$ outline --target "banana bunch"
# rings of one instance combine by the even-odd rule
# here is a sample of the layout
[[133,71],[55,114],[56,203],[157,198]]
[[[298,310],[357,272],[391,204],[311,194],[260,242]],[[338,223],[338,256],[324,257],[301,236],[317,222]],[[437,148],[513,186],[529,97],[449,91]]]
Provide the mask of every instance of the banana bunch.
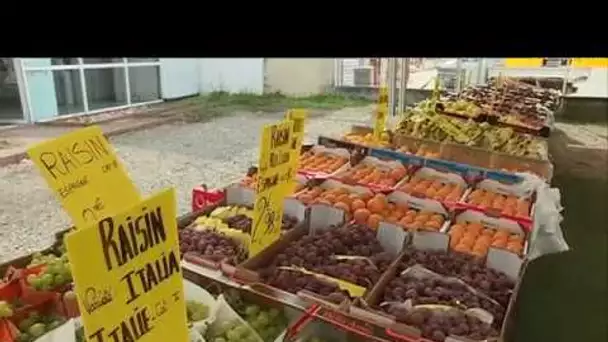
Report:
[[441,103],[444,105],[445,112],[450,113],[454,113],[466,116],[470,118],[476,117],[481,113],[481,109],[473,103],[462,99],[460,99],[453,101],[445,101]]
[[199,231],[206,230],[216,230],[221,231],[221,230],[229,228],[229,226],[223,222],[220,218],[204,216],[196,218],[194,229]]
[[442,142],[455,143],[482,148],[492,151],[505,153],[516,156],[536,158],[547,158],[546,145],[540,140],[528,135],[519,134],[511,128],[493,126],[488,123],[478,123],[471,120],[464,120],[436,114],[430,111],[424,112],[419,108],[410,111],[397,125],[396,134],[408,136],[420,139],[427,139]]
[[494,144],[491,146],[493,151],[500,152],[515,156],[522,157],[545,159],[547,154],[546,145],[540,140],[531,136],[516,133],[510,128],[500,128],[489,134],[488,139],[493,139]]
[[209,217],[212,218],[216,218],[220,220],[220,221],[233,216],[240,215],[245,215],[251,218],[253,217],[253,211],[246,207],[233,205],[229,206],[225,206],[219,207],[212,211]]

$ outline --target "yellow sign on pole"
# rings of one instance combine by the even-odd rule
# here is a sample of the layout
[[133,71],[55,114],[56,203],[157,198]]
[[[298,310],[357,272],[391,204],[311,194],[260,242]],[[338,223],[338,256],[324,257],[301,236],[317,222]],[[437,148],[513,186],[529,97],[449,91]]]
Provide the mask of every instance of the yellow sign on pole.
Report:
[[68,234],[66,244],[86,338],[90,342],[137,341],[144,342],[189,341],[181,270],[176,218],[175,197],[173,189],[168,189],[116,215],[107,217],[96,223]]
[[572,62],[571,63],[572,67],[577,68],[608,68],[608,58],[572,58]]
[[258,183],[256,191],[256,197],[254,205],[252,235],[249,251],[250,257],[255,255],[280,237],[284,200],[290,189],[290,184],[295,175],[297,159],[293,159],[292,137],[293,131],[293,120],[283,120],[276,124],[268,125],[263,128],[260,149],[260,154],[258,166]]
[[507,58],[505,61],[505,66],[509,68],[531,68],[542,67],[543,63],[543,58]]
[[388,113],[388,91],[387,87],[381,87],[379,90],[378,102],[376,110],[374,114],[374,119],[373,134],[376,139],[380,140],[381,136],[384,131],[386,127],[386,121]]
[[138,191],[124,169],[102,131],[97,125],[72,132],[55,139],[39,144],[28,149],[28,154],[30,158],[40,171],[51,189],[55,192],[63,206],[72,219],[75,227],[84,227],[93,223],[104,217],[115,214],[138,203],[141,199]]
[[[293,121],[292,142],[292,154],[291,159],[297,167],[297,165],[301,151],[302,146],[305,133],[305,126],[307,115],[307,111],[303,109],[292,109],[287,112],[286,119]],[[289,189],[288,193],[290,194],[294,192],[297,184],[295,179],[290,182]]]

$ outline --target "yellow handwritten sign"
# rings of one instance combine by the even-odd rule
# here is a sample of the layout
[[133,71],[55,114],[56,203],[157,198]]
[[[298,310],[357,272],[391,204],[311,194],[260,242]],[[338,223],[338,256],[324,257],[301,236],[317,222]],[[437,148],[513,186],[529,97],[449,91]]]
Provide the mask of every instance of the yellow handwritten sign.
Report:
[[[292,109],[287,112],[286,119],[293,121],[292,144],[292,154],[291,158],[297,162],[299,159],[303,142],[305,130],[305,125],[306,119],[308,115],[307,111],[303,109]],[[289,194],[292,194],[295,190],[297,183],[294,179],[289,186]]]
[[387,87],[381,87],[379,90],[378,102],[376,110],[374,114],[373,136],[380,141],[381,136],[384,131],[386,127],[386,121],[388,113],[388,92]]
[[187,321],[180,262],[174,190],[170,188],[116,215],[107,217],[89,227],[67,234],[66,244],[86,337],[89,342],[135,341],[142,342],[188,341]]
[[28,155],[41,172],[50,188],[54,191],[76,227],[84,227],[104,217],[115,214],[137,203],[141,200],[138,190],[128,176],[109,143],[98,126],[92,126],[72,132],[50,141],[44,142],[28,149]]
[[290,189],[290,184],[295,175],[297,159],[293,160],[292,142],[293,120],[284,120],[276,124],[268,125],[263,128],[260,149],[260,154],[258,166],[258,182],[253,213],[252,237],[249,252],[250,257],[255,255],[280,237],[281,225],[283,213],[283,202]]

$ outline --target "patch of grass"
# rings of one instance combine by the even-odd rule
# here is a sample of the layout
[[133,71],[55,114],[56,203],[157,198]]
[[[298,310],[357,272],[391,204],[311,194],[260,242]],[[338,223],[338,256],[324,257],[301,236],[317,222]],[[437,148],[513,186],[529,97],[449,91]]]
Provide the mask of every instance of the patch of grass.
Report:
[[199,119],[203,119],[230,114],[234,112],[242,111],[272,113],[284,111],[293,108],[300,108],[312,110],[336,110],[348,107],[356,107],[369,105],[373,102],[363,97],[334,94],[325,94],[302,97],[293,97],[278,93],[265,94],[261,95],[246,93],[230,93],[219,91],[199,96],[188,100],[188,103],[195,104],[199,104],[200,108],[194,113]]

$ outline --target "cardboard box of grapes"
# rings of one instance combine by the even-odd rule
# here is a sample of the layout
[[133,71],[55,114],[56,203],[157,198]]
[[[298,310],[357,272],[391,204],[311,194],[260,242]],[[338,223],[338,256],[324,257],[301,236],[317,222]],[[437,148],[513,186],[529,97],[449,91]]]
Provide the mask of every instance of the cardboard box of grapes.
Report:
[[297,321],[293,322],[279,341],[286,342],[349,342],[386,341],[393,340],[385,337],[384,330],[376,327],[371,327],[369,323],[360,321],[347,316],[343,312],[339,312],[319,306],[312,307],[303,314]]
[[[406,340],[463,342],[496,340],[502,337],[508,329],[507,324],[511,324],[511,312],[525,267],[524,263],[517,263],[519,269],[517,273],[513,273],[514,267],[506,261],[491,257],[481,258],[449,250],[449,240],[442,233],[417,232],[398,259],[387,271],[365,298],[363,308],[351,307],[349,312],[357,317],[384,324],[396,334],[406,335]],[[388,317],[390,323],[385,323]]]
[[298,227],[257,255],[236,267],[234,277],[245,283],[274,287],[277,300],[284,302],[297,302],[302,298],[325,305],[332,303],[339,305],[350,299],[362,297],[374,284],[397,256],[405,238],[404,230],[394,231],[392,235],[383,234],[381,230],[375,231],[364,225],[354,224],[345,224],[346,220],[344,210],[321,204],[313,204],[310,209],[308,227]]
[[[225,190],[226,195],[223,201],[217,205],[206,208],[190,226],[179,230],[180,240],[180,247],[184,260],[191,263],[230,275],[234,272],[234,267],[248,258],[247,248],[248,244],[246,238],[251,230],[252,218],[244,212],[252,209],[255,198],[255,193],[252,189],[236,185],[232,185]],[[284,218],[283,227],[286,233],[306,224],[306,217],[307,209],[301,202],[289,197],[284,200]],[[197,221],[202,221],[204,217],[209,215],[219,208],[223,208],[233,211],[234,215],[210,220],[198,227]]]
[[249,342],[274,341],[284,334],[290,322],[294,321],[300,316],[301,312],[288,306],[284,306],[275,301],[253,292],[235,289],[230,289],[219,296],[217,300],[218,304],[212,315],[213,321],[205,334],[205,341],[244,341]]

